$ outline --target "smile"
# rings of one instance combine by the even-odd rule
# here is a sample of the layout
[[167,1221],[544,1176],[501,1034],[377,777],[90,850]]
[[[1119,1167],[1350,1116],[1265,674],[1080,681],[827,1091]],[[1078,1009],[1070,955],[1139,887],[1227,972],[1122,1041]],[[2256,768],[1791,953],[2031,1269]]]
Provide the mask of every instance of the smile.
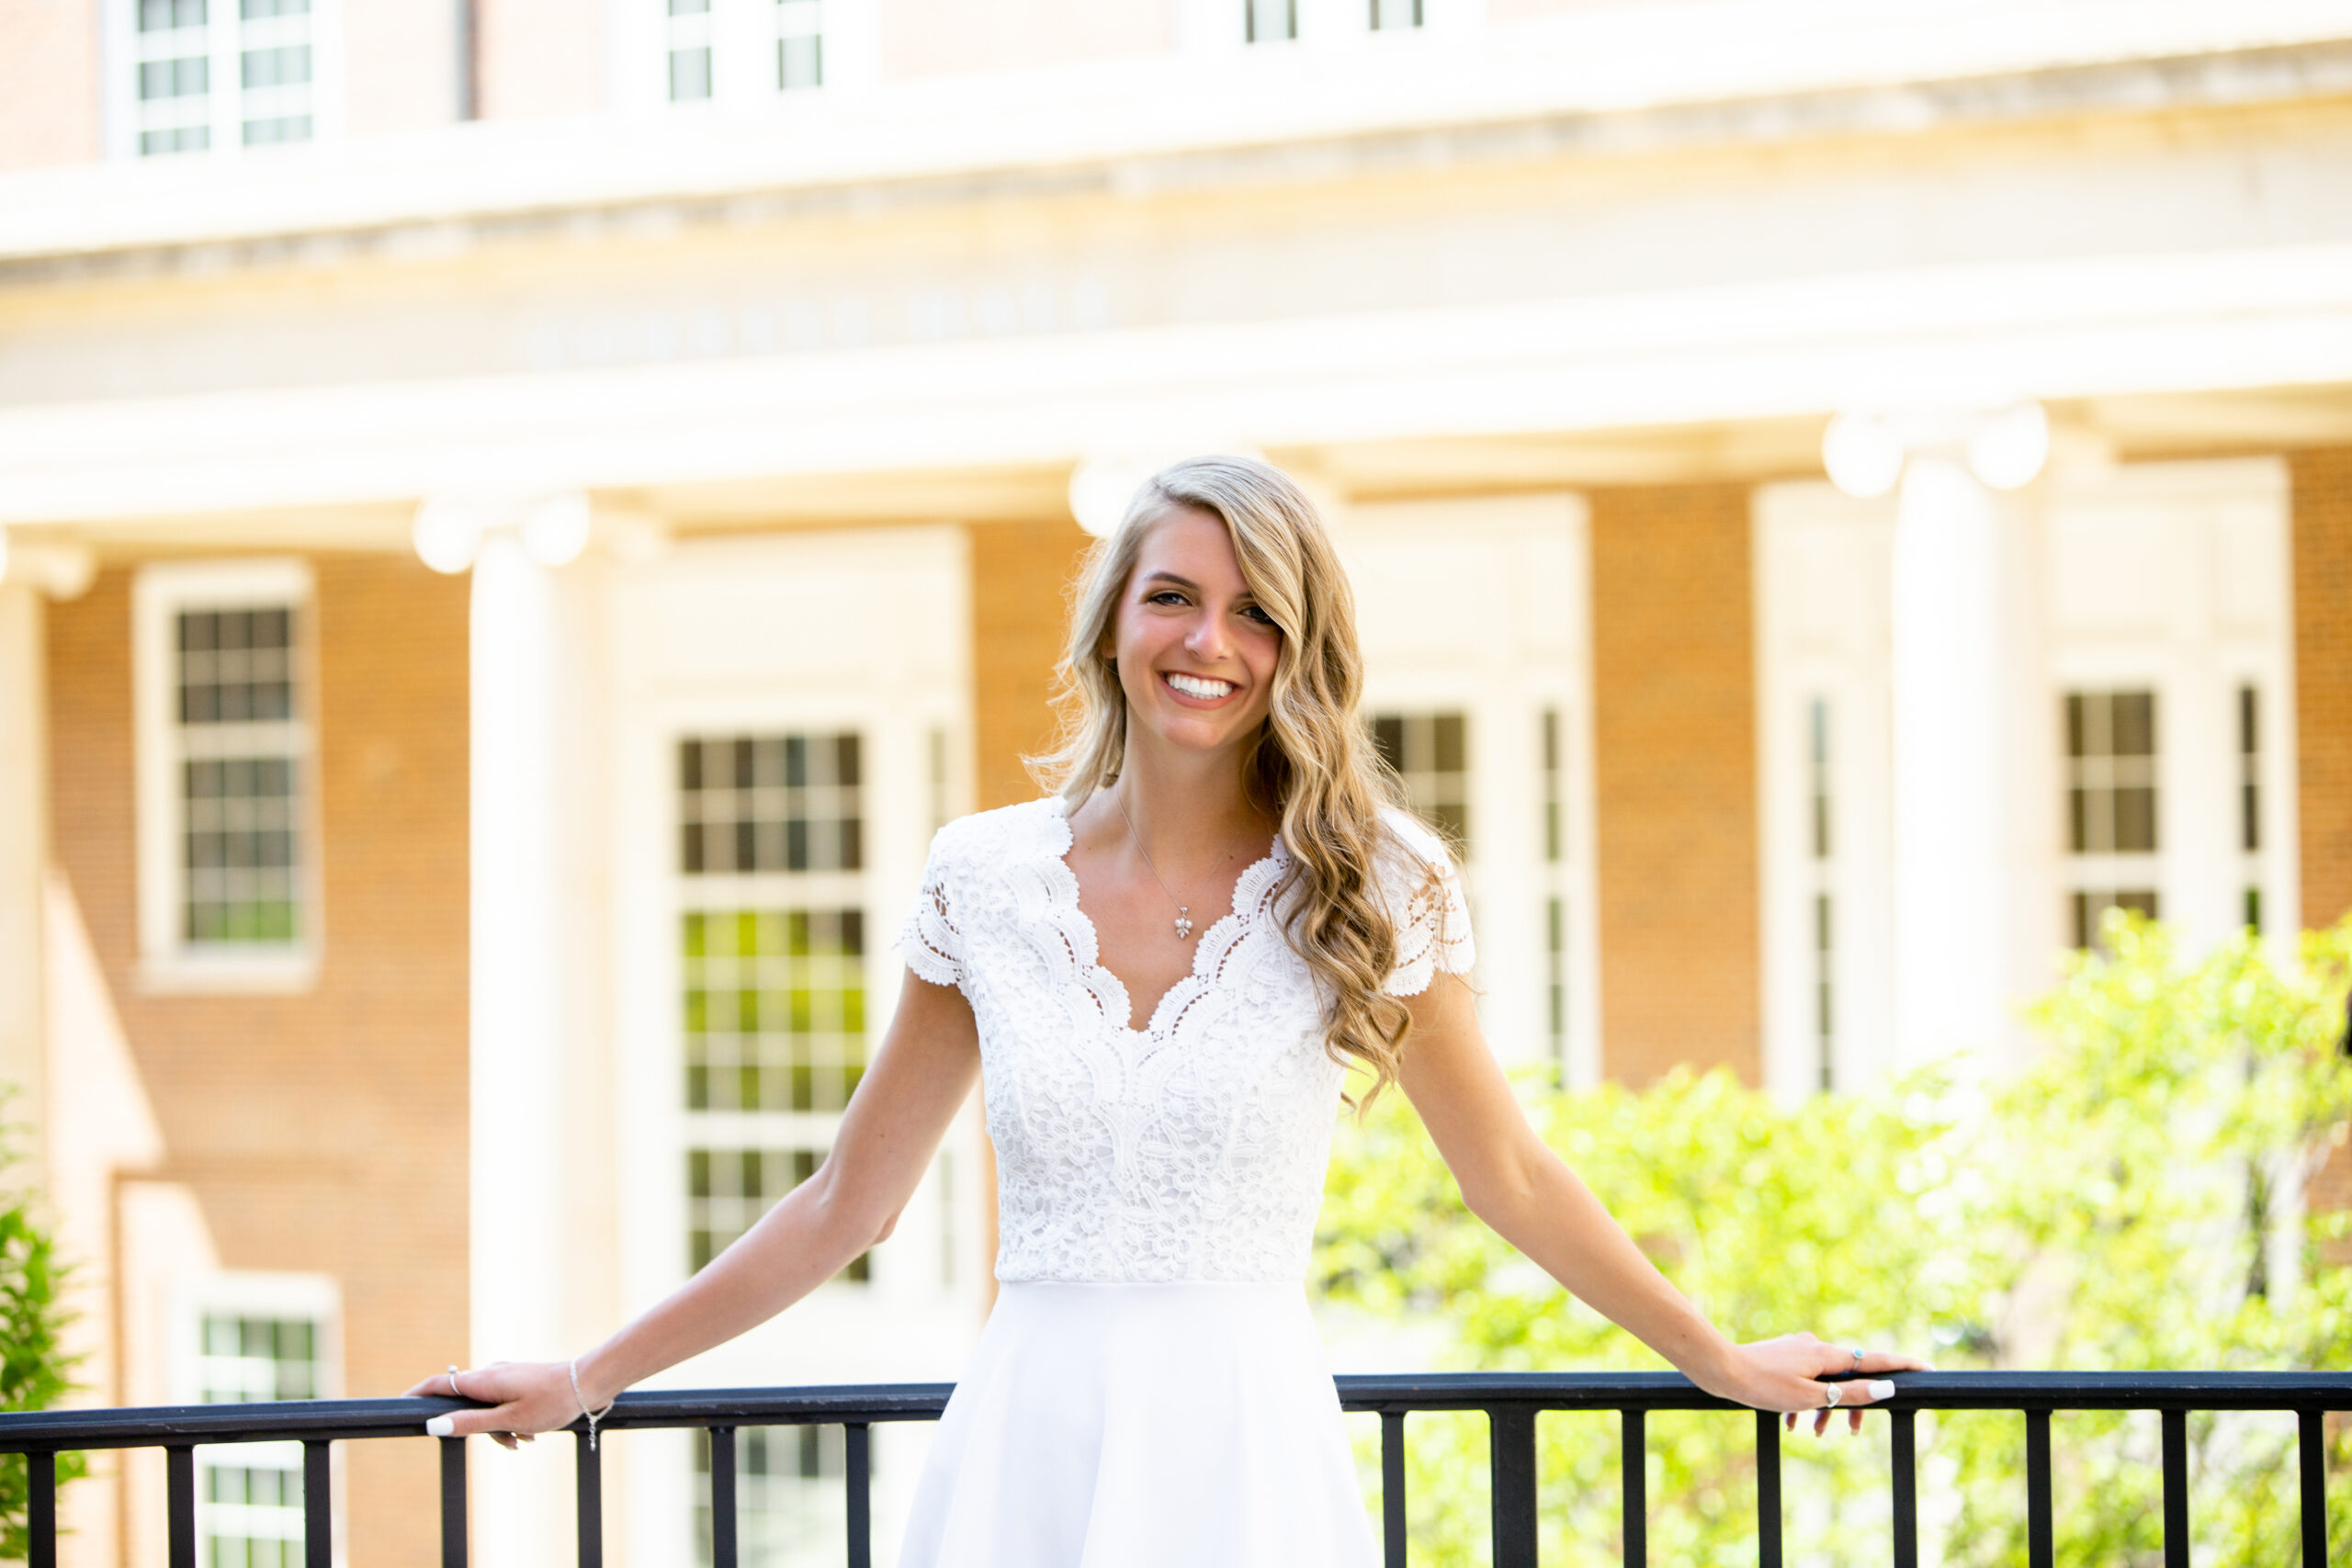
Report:
[[1166,672],[1162,677],[1171,688],[1182,694],[1200,700],[1216,700],[1225,697],[1238,689],[1236,683],[1214,678],[1170,672]]

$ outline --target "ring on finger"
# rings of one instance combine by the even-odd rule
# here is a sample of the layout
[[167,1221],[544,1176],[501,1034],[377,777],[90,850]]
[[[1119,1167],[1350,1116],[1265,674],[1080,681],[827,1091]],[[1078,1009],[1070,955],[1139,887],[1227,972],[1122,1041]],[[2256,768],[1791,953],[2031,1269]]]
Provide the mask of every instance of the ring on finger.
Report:
[[1858,1371],[1865,1357],[1865,1351],[1860,1348],[1854,1348],[1849,1350]]
[[1838,1408],[1842,1401],[1842,1389],[1840,1385],[1833,1382],[1826,1385],[1826,1402],[1825,1408]]
[[458,1382],[458,1369],[454,1363],[447,1368],[447,1376],[451,1384],[454,1397],[465,1398]]

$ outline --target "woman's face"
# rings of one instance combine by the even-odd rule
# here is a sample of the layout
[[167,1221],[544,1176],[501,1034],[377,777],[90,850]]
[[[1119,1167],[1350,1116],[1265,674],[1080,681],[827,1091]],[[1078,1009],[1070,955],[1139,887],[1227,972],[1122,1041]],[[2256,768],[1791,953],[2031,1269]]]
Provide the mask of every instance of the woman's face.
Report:
[[1258,605],[1243,576],[1226,526],[1216,516],[1180,506],[1149,526],[1119,604],[1110,648],[1131,713],[1131,742],[1137,727],[1184,751],[1212,751],[1238,747],[1252,739],[1268,714],[1283,633]]

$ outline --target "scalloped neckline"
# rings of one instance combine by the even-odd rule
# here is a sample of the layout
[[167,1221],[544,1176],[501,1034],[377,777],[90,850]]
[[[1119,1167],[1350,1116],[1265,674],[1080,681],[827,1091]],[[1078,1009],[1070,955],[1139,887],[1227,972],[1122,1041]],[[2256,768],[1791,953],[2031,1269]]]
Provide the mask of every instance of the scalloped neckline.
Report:
[[[1244,866],[1235,878],[1228,911],[1202,933],[1189,969],[1162,992],[1142,1028],[1136,1027],[1134,994],[1123,979],[1102,963],[1099,931],[1084,908],[1077,874],[1066,858],[1075,845],[1067,806],[1058,796],[1048,796],[1052,819],[1058,830],[1058,846],[1048,850],[1057,888],[1083,934],[1087,952],[1073,955],[1081,969],[1099,983],[1091,988],[1106,1023],[1131,1039],[1161,1037],[1163,1018],[1182,993],[1189,997],[1204,993],[1216,983],[1220,958],[1238,943],[1264,899],[1257,892],[1245,903],[1241,897],[1244,886],[1264,868],[1278,868],[1288,853],[1277,830],[1266,854]],[[1102,1003],[1102,987],[1105,986],[1116,995],[1123,1013],[1115,1020]]]

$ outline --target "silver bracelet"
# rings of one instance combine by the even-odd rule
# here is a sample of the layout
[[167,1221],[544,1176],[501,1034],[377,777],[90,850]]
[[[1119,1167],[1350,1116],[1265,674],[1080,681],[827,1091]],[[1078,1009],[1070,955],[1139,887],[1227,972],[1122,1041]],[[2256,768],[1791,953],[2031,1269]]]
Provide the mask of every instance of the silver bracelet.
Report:
[[575,1358],[566,1365],[571,1383],[583,1417],[587,1421],[589,1446],[593,1452],[596,1448],[598,1424],[610,1414],[616,1404],[616,1398],[601,1411],[591,1411],[586,1403],[578,1380]]

